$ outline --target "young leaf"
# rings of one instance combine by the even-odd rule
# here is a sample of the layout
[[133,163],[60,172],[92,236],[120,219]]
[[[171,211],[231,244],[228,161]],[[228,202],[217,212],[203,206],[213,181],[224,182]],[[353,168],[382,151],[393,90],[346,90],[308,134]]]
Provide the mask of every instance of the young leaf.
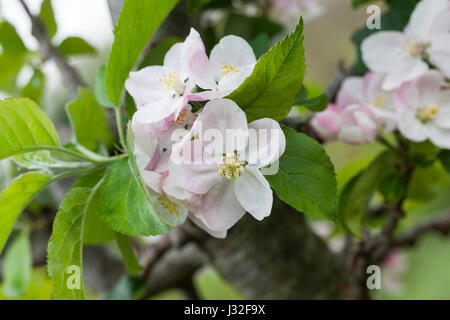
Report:
[[442,150],[439,154],[439,159],[443,166],[446,170],[446,171],[450,173],[450,151],[448,150]]
[[57,133],[53,125],[40,108],[31,100],[27,98],[10,98],[0,101],[0,160],[16,154],[27,152],[27,147],[46,146],[59,146],[60,144]]
[[28,172],[14,179],[7,188],[0,192],[0,215],[1,219],[0,228],[0,252],[1,252],[12,229],[16,220],[22,211],[39,191],[48,185],[51,180],[49,176],[43,173],[37,172]]
[[130,274],[135,275],[137,275],[142,268],[137,260],[130,240],[127,236],[117,233],[116,232],[117,239],[117,243],[122,255],[126,268]]
[[51,39],[56,33],[57,31],[57,25],[55,19],[53,8],[51,2],[51,0],[44,0],[41,6],[39,17],[43,22],[45,26],[46,30]]
[[328,97],[324,94],[314,98],[303,99],[299,99],[295,98],[294,105],[301,106],[305,107],[314,112],[324,111],[327,107],[329,102]]
[[358,177],[349,182],[341,194],[338,213],[340,222],[350,232],[356,236],[361,236],[361,227],[364,215],[364,210],[366,207],[369,200],[382,181],[388,176],[394,173],[398,159],[394,153],[386,152],[378,156],[368,167],[358,175]]
[[114,104],[109,101],[107,97],[105,85],[106,67],[102,66],[97,73],[96,79],[95,82],[95,95],[98,102],[98,103],[104,107],[114,107]]
[[27,232],[20,232],[8,248],[8,251],[6,252],[3,264],[3,294],[9,298],[18,298],[24,295],[29,285],[32,267],[31,249]]
[[170,230],[170,227],[161,220],[151,203],[149,195],[145,187],[134,162],[131,158],[127,159],[126,158],[119,161],[113,165],[107,174],[100,188],[100,217],[113,229],[124,234],[136,236],[145,236],[162,234]]
[[45,77],[44,73],[40,70],[35,68],[34,72],[27,85],[24,86],[21,90],[21,94],[22,96],[30,98],[38,103],[42,102],[41,101],[41,98],[44,91],[45,85]]
[[142,51],[154,33],[162,22],[178,2],[178,0],[167,0],[163,1],[157,0],[125,0],[121,13],[114,31],[115,37],[108,60],[106,74],[106,90],[108,98],[115,105],[118,107],[126,78],[135,65]]
[[313,139],[302,133],[298,133],[292,129],[283,126],[282,128],[286,137],[286,151],[281,157],[279,163],[279,172],[275,175],[265,177],[280,199],[284,201],[299,211],[303,211],[306,215],[316,218],[334,220],[336,215],[337,197],[337,184],[333,165],[322,146]]
[[249,121],[267,117],[277,120],[282,120],[289,112],[293,105],[294,99],[297,93],[301,88],[305,70],[305,64],[303,42],[303,20],[301,20],[293,33],[288,36],[278,44],[270,49],[257,63],[253,72],[242,84],[242,85],[227,97],[236,102],[246,113]]
[[73,129],[76,142],[91,150],[96,151],[98,147],[98,142],[100,141],[105,145],[110,147],[113,142],[113,138],[108,127],[108,124],[104,109],[98,103],[93,92],[88,89],[83,88],[79,88],[78,95],[75,100],[67,104],[66,109]]
[[83,39],[78,37],[69,37],[65,39],[64,39],[60,45],[59,44],[59,49],[62,54],[66,56],[73,55],[88,54],[92,54],[96,53],[96,49]]

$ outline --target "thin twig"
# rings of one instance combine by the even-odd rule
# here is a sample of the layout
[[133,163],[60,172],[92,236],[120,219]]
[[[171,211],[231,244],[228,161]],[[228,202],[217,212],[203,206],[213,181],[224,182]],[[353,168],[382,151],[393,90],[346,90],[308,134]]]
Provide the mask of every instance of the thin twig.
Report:
[[85,86],[85,84],[78,73],[66,60],[59,50],[53,45],[43,22],[37,17],[33,15],[24,1],[25,0],[19,0],[30,19],[32,24],[32,34],[38,41],[42,52],[46,60],[53,60],[59,69],[64,81],[73,97],[77,95],[78,86]]

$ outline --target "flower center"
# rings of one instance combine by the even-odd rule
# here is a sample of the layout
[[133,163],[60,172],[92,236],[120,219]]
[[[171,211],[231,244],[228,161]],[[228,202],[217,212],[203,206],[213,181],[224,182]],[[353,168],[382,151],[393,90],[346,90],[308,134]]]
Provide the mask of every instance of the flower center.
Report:
[[169,214],[173,214],[173,213],[177,216],[179,216],[179,211],[178,213],[177,205],[165,197],[164,197],[160,195],[157,199],[161,204],[169,213]]
[[241,173],[245,170],[245,165],[239,162],[237,158],[237,154],[235,153],[228,153],[222,156],[222,164],[218,164],[219,172],[220,176],[225,176],[228,180],[232,180],[233,177],[237,179],[239,178]]
[[221,70],[222,75],[225,75],[229,73],[230,72],[239,72],[239,67],[234,67],[234,66],[230,64],[222,63]]
[[382,91],[374,101],[372,101],[372,105],[381,109],[384,109],[386,107],[387,103],[387,95],[384,93]]
[[439,109],[438,105],[434,104],[427,107],[419,109],[416,114],[416,117],[421,121],[425,123],[430,121],[434,119],[437,115],[439,113]]
[[181,95],[183,94],[185,89],[185,85],[180,81],[180,77],[176,71],[169,71],[169,73],[162,76],[158,81],[162,84],[157,88],[160,90],[165,91],[174,90],[177,94]]
[[419,57],[424,56],[426,52],[427,46],[425,43],[417,41],[413,42],[409,41],[407,41],[405,48],[408,53],[411,57]]

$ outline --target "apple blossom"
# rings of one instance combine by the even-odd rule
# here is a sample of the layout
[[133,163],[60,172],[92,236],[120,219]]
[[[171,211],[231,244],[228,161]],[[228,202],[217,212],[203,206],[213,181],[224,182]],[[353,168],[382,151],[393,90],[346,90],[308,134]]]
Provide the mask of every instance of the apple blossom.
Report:
[[418,78],[429,70],[429,62],[450,78],[450,0],[423,0],[416,7],[404,32],[390,31],[379,32],[366,38],[362,44],[362,55],[367,66],[373,71],[386,74],[382,89],[389,90],[397,88],[404,83]]
[[150,66],[136,72],[131,72],[125,84],[127,90],[135,100],[138,109],[135,116],[141,123],[159,123],[160,127],[177,119],[178,115],[188,103],[188,93],[190,93],[196,84],[191,81],[183,63],[191,51],[195,51],[197,48],[204,47],[198,34],[193,28],[184,43],[177,43],[166,53],[163,66]]
[[[169,176],[177,177],[173,181],[178,187],[194,194],[202,195],[201,204],[193,211],[197,224],[202,224],[212,231],[217,232],[224,232],[236,223],[247,211],[257,219],[261,220],[270,214],[273,200],[272,190],[260,170],[277,160],[285,150],[285,137],[276,121],[269,119],[260,119],[248,124],[245,113],[232,101],[227,99],[222,99],[208,102],[194,124],[189,134],[175,148],[170,159]],[[267,139],[263,139],[251,133],[265,131]],[[238,140],[230,139],[230,129],[234,133],[239,131]],[[212,137],[207,132],[214,132],[218,134]],[[227,137],[226,141],[220,138]]]
[[444,80],[443,76],[438,71],[430,71],[415,81],[405,84],[396,92],[395,101],[399,122],[399,129],[403,136],[413,141],[420,142],[429,139],[437,146],[446,149],[450,149],[450,90],[441,90]]
[[186,69],[190,77],[199,87],[205,91],[194,93],[189,95],[189,99],[195,101],[211,100],[223,98],[239,87],[242,82],[251,74],[256,63],[256,58],[252,48],[244,39],[234,35],[230,35],[221,39],[219,43],[212,49],[209,60],[204,47],[198,47],[194,50],[188,50],[190,54],[187,58],[186,63]]

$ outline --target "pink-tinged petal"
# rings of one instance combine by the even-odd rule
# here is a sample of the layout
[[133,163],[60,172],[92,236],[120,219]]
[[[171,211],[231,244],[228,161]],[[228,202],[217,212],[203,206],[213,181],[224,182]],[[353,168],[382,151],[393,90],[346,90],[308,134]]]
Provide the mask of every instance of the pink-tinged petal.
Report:
[[162,174],[152,171],[142,170],[140,170],[140,174],[145,184],[150,188],[156,192],[161,193],[162,193],[162,189],[161,187],[162,181],[164,177]]
[[151,102],[141,108],[137,110],[134,116],[140,123],[146,124],[155,123],[170,117],[173,113],[178,111],[184,107],[183,102],[183,97],[174,96],[167,96],[166,98],[153,102]]
[[377,120],[368,107],[358,105],[351,105],[344,109],[340,114],[339,122],[340,132],[337,138],[347,143],[354,144],[373,141],[375,138],[378,130],[379,124]]
[[166,98],[167,96],[167,91],[159,90],[160,86],[161,86],[160,79],[162,79],[164,75],[168,74],[172,69],[166,67],[160,66],[151,66],[135,72],[130,72],[129,78],[126,80],[125,85],[126,89],[134,99],[136,103],[138,108],[142,107],[147,104],[151,102]]
[[153,156],[154,153],[157,148],[158,143],[157,139],[149,130],[148,125],[142,123],[137,121],[136,117],[133,117],[132,122],[132,130],[134,137],[135,142],[139,149],[146,154],[149,158]]
[[428,138],[429,134],[428,128],[421,122],[416,118],[416,110],[405,110],[399,114],[399,130],[403,136],[404,136],[408,139],[416,142],[420,142],[424,141]]
[[230,93],[238,88],[245,80],[248,77],[252,74],[254,68],[253,64],[248,66],[244,66],[239,69],[239,72],[230,72],[225,75],[219,80],[218,87],[218,91],[230,92]]
[[157,213],[163,221],[171,226],[176,226],[184,223],[188,215],[188,209],[182,206],[178,205],[158,192],[151,190],[147,193],[149,193],[150,199]]
[[164,66],[168,67],[176,71],[184,78],[185,74],[184,70],[183,69],[183,63],[182,65],[184,50],[185,46],[184,43],[175,43],[167,52],[164,58]]
[[327,108],[327,109],[323,111],[316,114],[313,118],[311,124],[316,133],[323,139],[329,141],[327,140],[332,140],[336,139],[339,132],[339,112],[337,107],[331,104]]
[[163,182],[162,186],[162,190],[166,196],[174,202],[187,208],[190,210],[196,210],[197,207],[201,206],[202,200],[202,196],[188,191],[182,188],[177,185],[177,177],[170,173]]
[[363,90],[365,99],[365,103],[366,102],[372,103],[375,100],[379,98],[380,93],[384,92],[382,91],[382,85],[385,79],[386,75],[384,74],[372,72],[368,72],[363,78]]
[[199,140],[188,140],[174,147],[171,157],[169,167],[170,174],[177,178],[176,184],[180,187],[190,192],[198,194],[204,194],[210,191],[213,186],[223,180],[219,173],[219,169],[216,162],[208,156]]
[[246,114],[238,107],[236,103],[228,99],[209,101],[205,106],[195,122],[191,132],[192,136],[198,135],[203,142],[205,148],[214,143],[215,145],[216,155],[221,155],[224,153],[244,150],[247,144],[248,138],[248,128]]
[[405,49],[405,44],[407,40],[404,34],[400,32],[390,31],[381,31],[383,32],[378,32],[366,38],[362,43],[361,47],[364,63],[373,71],[383,73],[391,73],[403,70],[409,65],[409,60],[413,59]]
[[217,85],[215,81],[210,62],[207,56],[204,44],[199,34],[195,29],[191,28],[191,32],[184,42],[185,47],[184,64],[184,70],[191,81],[203,89],[216,89]]
[[194,93],[190,93],[188,96],[189,101],[204,101],[215,100],[223,98],[231,93],[231,91],[225,91],[210,90],[206,91],[203,91]]
[[235,69],[241,71],[242,67],[256,64],[256,58],[252,48],[243,38],[234,35],[230,35],[222,38],[218,44],[212,49],[210,56],[211,65],[214,71],[215,80],[218,81],[223,77],[222,68],[224,66],[231,66]]
[[338,137],[338,139],[348,144],[352,145],[356,145],[360,144],[365,143],[367,142],[363,131],[362,128],[355,126],[344,126],[340,131]]
[[408,34],[414,36],[422,40],[427,39],[431,32],[435,31],[434,26],[439,16],[444,12],[450,8],[449,1],[447,0],[424,0],[419,2],[416,7],[412,14],[409,22],[404,31]]
[[444,149],[450,149],[450,131],[449,129],[445,129],[439,128],[435,126],[430,126],[428,127],[429,133],[429,139],[437,146]]
[[245,213],[245,210],[239,202],[235,194],[235,187],[233,181],[223,180],[222,182],[216,185],[203,197],[202,210],[201,215],[204,219],[208,227],[215,231],[229,230],[233,225],[242,218]]
[[195,215],[191,213],[188,215],[192,222],[205,231],[212,236],[216,238],[223,239],[225,239],[227,235],[227,230],[215,231],[210,229],[203,220],[199,218]]
[[444,90],[440,92],[436,98],[436,104],[439,108],[439,112],[434,120],[434,123],[439,127],[445,129],[450,129],[450,90]]
[[403,84],[409,81],[413,81],[413,80],[417,79],[428,72],[429,68],[427,64],[420,59],[414,59],[410,59],[403,69],[394,72],[387,75],[383,84],[383,90],[390,91],[399,88]]
[[431,45],[427,52],[428,52],[430,59],[431,63],[437,67],[447,78],[450,78],[450,33],[444,34],[436,35],[432,37]]
[[285,136],[278,123],[278,122],[268,118],[264,118],[252,122],[248,125],[249,131],[248,153],[246,156],[246,161],[251,165],[261,168],[269,165],[278,160],[285,150],[286,142]]
[[360,77],[349,77],[344,81],[340,90],[337,97],[337,105],[340,107],[345,107],[349,105],[355,104],[366,103],[365,98],[363,94],[364,93],[363,88],[363,79]]
[[245,210],[258,220],[261,220],[270,215],[273,201],[273,194],[269,184],[258,168],[247,167],[241,175],[235,182],[235,194],[237,199]]

